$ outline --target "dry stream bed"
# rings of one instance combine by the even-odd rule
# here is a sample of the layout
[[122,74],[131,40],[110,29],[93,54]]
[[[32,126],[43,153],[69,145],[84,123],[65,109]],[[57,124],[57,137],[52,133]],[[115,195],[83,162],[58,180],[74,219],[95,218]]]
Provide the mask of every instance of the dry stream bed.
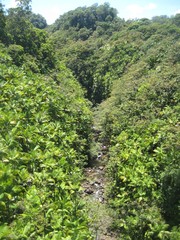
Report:
[[117,240],[115,233],[112,232],[110,228],[113,220],[112,216],[112,210],[109,209],[107,204],[106,197],[106,185],[107,181],[106,174],[106,166],[107,160],[106,153],[107,152],[103,151],[91,162],[91,166],[85,168],[84,173],[84,180],[82,183],[83,192],[82,195],[85,201],[89,216],[90,222],[90,229],[92,230],[94,239],[97,240]]

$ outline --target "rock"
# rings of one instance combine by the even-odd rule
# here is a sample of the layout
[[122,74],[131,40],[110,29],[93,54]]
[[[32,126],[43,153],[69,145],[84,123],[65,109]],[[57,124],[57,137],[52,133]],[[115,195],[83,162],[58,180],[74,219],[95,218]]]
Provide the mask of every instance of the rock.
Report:
[[103,191],[104,187],[102,183],[100,185],[100,189],[102,189]]
[[104,168],[103,166],[99,166],[99,168],[98,169],[102,171]]
[[107,151],[107,146],[103,145],[102,147],[102,151]]
[[93,183],[99,185],[101,184],[101,181],[99,180],[97,180]]
[[98,199],[100,203],[103,203],[104,202],[104,198],[103,197],[99,197],[99,199]]
[[97,160],[100,160],[101,159],[103,155],[101,151],[99,154],[98,152]]
[[87,188],[87,190],[86,188],[84,192],[88,194],[92,194],[94,192],[91,188]]

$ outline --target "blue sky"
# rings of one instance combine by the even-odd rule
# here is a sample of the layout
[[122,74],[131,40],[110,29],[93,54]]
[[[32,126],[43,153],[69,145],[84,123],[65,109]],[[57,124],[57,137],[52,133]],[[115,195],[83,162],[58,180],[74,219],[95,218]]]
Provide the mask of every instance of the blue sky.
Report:
[[[39,13],[46,18],[48,24],[52,24],[59,16],[68,11],[76,8],[80,6],[90,6],[95,3],[102,4],[105,2],[109,2],[110,6],[116,8],[118,12],[119,17],[127,19],[141,18],[145,17],[150,18],[154,16],[166,15],[169,16],[175,15],[176,13],[180,13],[180,0],[108,0],[69,0],[32,0],[32,9],[34,13]],[[0,0],[6,8],[15,7],[15,0]]]

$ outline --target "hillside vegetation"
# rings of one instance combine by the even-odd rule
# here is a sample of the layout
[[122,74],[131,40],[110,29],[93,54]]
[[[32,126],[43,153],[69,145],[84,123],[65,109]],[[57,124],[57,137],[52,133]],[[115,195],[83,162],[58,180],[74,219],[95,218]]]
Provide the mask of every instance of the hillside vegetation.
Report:
[[92,147],[97,144],[93,139],[95,129],[100,133],[99,141],[106,146],[108,159],[106,169],[108,184],[106,191],[107,203],[114,213],[111,229],[117,233],[117,239],[134,240],[144,239],[175,240],[180,238],[179,223],[180,176],[179,161],[180,144],[179,139],[180,59],[180,13],[172,17],[156,16],[150,20],[146,18],[126,21],[118,17],[117,11],[107,3],[100,5],[95,4],[90,7],[80,7],[61,16],[51,26],[47,26],[46,20],[40,15],[31,12],[30,0],[18,1],[18,7],[5,11],[0,2],[0,144],[0,239],[59,239],[86,240],[95,239],[89,228],[89,221],[80,188],[84,167],[90,163],[94,154]]

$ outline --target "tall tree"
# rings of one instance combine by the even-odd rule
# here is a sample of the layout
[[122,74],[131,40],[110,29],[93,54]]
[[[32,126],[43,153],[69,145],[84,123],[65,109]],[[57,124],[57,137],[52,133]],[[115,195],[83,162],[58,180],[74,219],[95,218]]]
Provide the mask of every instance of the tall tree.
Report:
[[47,23],[46,20],[42,15],[38,14],[32,13],[30,17],[30,21],[36,28],[43,29],[47,27]]
[[19,7],[23,10],[28,12],[31,11],[31,2],[33,1],[29,0],[16,0],[18,7]]
[[4,42],[5,38],[5,34],[6,36],[5,31],[5,18],[3,6],[1,2],[0,3],[0,41]]

